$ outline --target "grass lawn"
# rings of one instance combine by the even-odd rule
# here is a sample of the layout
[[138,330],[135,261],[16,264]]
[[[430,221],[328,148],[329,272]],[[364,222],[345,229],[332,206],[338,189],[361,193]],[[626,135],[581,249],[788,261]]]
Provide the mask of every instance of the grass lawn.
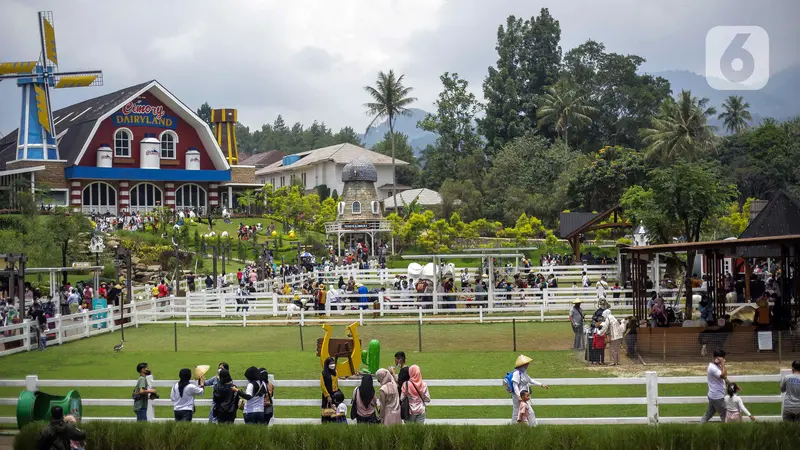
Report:
[[[204,364],[215,366],[221,361],[229,362],[235,378],[242,379],[244,370],[251,365],[267,367],[278,379],[317,379],[321,363],[315,354],[316,339],[323,336],[322,327],[310,326],[303,329],[305,351],[300,351],[300,330],[297,326],[275,327],[177,327],[178,351],[174,352],[174,335],[172,325],[146,325],[136,329],[127,329],[124,351],[115,354],[111,348],[120,341],[118,333],[94,337],[61,346],[53,346],[45,352],[32,352],[5,356],[0,367],[0,379],[23,379],[26,375],[35,374],[44,379],[135,379],[135,365],[142,361],[148,362],[157,380],[176,379],[180,368]],[[407,353],[409,362],[420,365],[424,377],[430,379],[459,378],[497,378],[498,387],[431,387],[432,398],[508,398],[499,381],[512,367],[517,354],[522,352],[534,358],[530,373],[536,378],[639,376],[646,370],[655,370],[664,375],[703,375],[705,365],[673,366],[666,367],[626,365],[619,368],[589,368],[570,350],[572,331],[564,323],[517,323],[517,353],[513,351],[511,324],[461,324],[423,325],[423,353],[418,352],[418,329],[416,325],[366,325],[358,328],[363,345],[373,339],[379,339],[382,345],[381,366],[392,365],[394,351],[402,350]],[[645,416],[645,405],[620,405],[616,406],[538,406],[536,412],[538,417]],[[644,397],[645,387],[637,386],[554,386],[548,391],[538,389],[533,392],[534,398],[563,397]],[[432,407],[428,412],[430,418],[503,418],[510,414],[510,407]],[[703,384],[660,385],[660,395],[705,396],[707,387]],[[80,388],[83,398],[130,398],[129,388]],[[706,405],[662,405],[661,416],[702,415]],[[733,373],[778,374],[778,364],[738,365],[733,361],[728,369]],[[317,388],[278,388],[277,397],[315,399],[320,396]],[[278,407],[275,414],[281,417],[317,417],[320,411],[314,407]],[[131,415],[131,408],[87,406],[83,413],[87,416]],[[745,395],[778,394],[778,385],[771,383],[750,383],[744,386]],[[779,414],[779,404],[754,404],[748,406],[755,415]],[[0,397],[17,397],[19,389],[0,388]],[[0,416],[14,416],[14,406],[0,406]],[[170,407],[157,407],[157,417],[171,416]],[[334,337],[344,337],[344,327],[335,327]],[[63,393],[69,389],[45,388],[48,393]],[[198,417],[207,416],[207,407],[198,407]],[[351,395],[352,388],[344,388],[345,395]],[[162,399],[168,395],[162,387]]]

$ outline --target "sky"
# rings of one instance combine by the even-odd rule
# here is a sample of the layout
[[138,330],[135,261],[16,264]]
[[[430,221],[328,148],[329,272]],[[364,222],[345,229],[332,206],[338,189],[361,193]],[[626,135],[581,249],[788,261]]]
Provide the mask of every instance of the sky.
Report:
[[[240,121],[254,129],[282,114],[287,123],[299,122],[307,126],[315,119],[335,129],[349,125],[361,133],[369,122],[362,105],[368,100],[362,87],[374,83],[378,71],[392,69],[405,75],[406,84],[413,87],[417,108],[431,110],[441,88],[439,77],[443,72],[456,72],[470,83],[470,89],[482,99],[482,83],[488,67],[496,62],[496,31],[509,15],[530,18],[545,6],[560,23],[564,52],[592,38],[605,44],[608,52],[640,55],[647,59],[643,71],[688,70],[703,74],[706,33],[719,25],[758,25],[770,35],[770,72],[800,64],[800,29],[796,25],[800,7],[798,0],[545,0],[539,1],[507,0],[141,0],[124,2],[115,0],[0,0],[0,62],[34,60],[39,53],[36,11],[53,10],[61,70],[102,69],[105,86],[55,90],[52,96],[55,109],[154,78],[194,110],[206,100],[213,108],[238,108]],[[18,127],[20,93],[13,81],[0,82],[0,133],[6,133]]]

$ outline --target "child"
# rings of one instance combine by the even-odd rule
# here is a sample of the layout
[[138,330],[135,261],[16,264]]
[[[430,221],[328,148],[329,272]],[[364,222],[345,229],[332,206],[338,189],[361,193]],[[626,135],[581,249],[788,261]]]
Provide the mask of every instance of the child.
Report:
[[335,406],[336,413],[333,418],[335,423],[347,423],[347,406],[344,401],[344,396],[341,391],[337,390],[333,394],[331,398]]
[[730,383],[727,388],[727,394],[724,399],[726,410],[726,423],[731,422],[743,422],[743,414],[749,416],[751,421],[755,421],[756,417],[747,410],[738,394],[742,389],[735,383]]
[[534,412],[532,407],[530,404],[530,394],[528,390],[524,390],[520,392],[520,405],[519,412],[517,418],[517,423],[522,424],[526,424],[529,426],[536,426],[536,420]]
[[[85,450],[85,442],[72,440],[70,442],[70,450]],[[77,419],[72,415],[68,415],[63,418],[66,423],[70,423],[77,426]]]

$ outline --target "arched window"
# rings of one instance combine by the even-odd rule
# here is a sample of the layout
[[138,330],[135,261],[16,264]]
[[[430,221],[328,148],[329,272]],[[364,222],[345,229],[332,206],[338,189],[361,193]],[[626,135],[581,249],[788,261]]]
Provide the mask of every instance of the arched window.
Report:
[[355,214],[360,214],[361,212],[361,207],[360,202],[356,201],[352,203],[352,213]]
[[170,130],[167,130],[162,133],[160,137],[161,147],[161,159],[176,159],[176,146],[178,142],[178,138],[177,134]]
[[338,209],[338,215],[340,215],[340,216],[344,214],[344,209],[345,205],[344,202],[340,202],[339,201],[337,211]]
[[372,201],[371,204],[372,214],[379,214],[379,205],[378,201]]
[[115,132],[114,139],[114,153],[115,157],[131,158],[131,144],[133,137],[133,133],[129,129],[125,128],[120,128]]
[[117,215],[117,208],[116,199],[117,191],[110,185],[103,182],[94,182],[84,187],[82,195],[82,212],[89,214],[93,213],[100,214],[104,214],[109,213],[113,215]]
[[132,187],[130,191],[130,212],[148,212],[157,207],[163,206],[163,198],[161,189],[152,183],[141,183]]
[[186,184],[179,187],[176,191],[176,209],[192,209],[198,214],[202,216],[204,215],[207,207],[207,193],[205,189],[195,184]]

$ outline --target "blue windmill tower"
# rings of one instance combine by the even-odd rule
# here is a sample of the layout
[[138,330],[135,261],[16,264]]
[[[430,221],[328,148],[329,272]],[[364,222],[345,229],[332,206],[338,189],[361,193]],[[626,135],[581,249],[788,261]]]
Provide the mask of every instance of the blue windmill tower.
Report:
[[102,85],[102,71],[92,71],[59,72],[53,17],[52,12],[38,12],[41,52],[39,61],[12,62],[0,63],[0,82],[4,79],[16,79],[18,86],[22,88],[21,116],[17,145],[17,160],[60,160],[56,139],[57,135],[51,109],[50,88],[58,89]]

